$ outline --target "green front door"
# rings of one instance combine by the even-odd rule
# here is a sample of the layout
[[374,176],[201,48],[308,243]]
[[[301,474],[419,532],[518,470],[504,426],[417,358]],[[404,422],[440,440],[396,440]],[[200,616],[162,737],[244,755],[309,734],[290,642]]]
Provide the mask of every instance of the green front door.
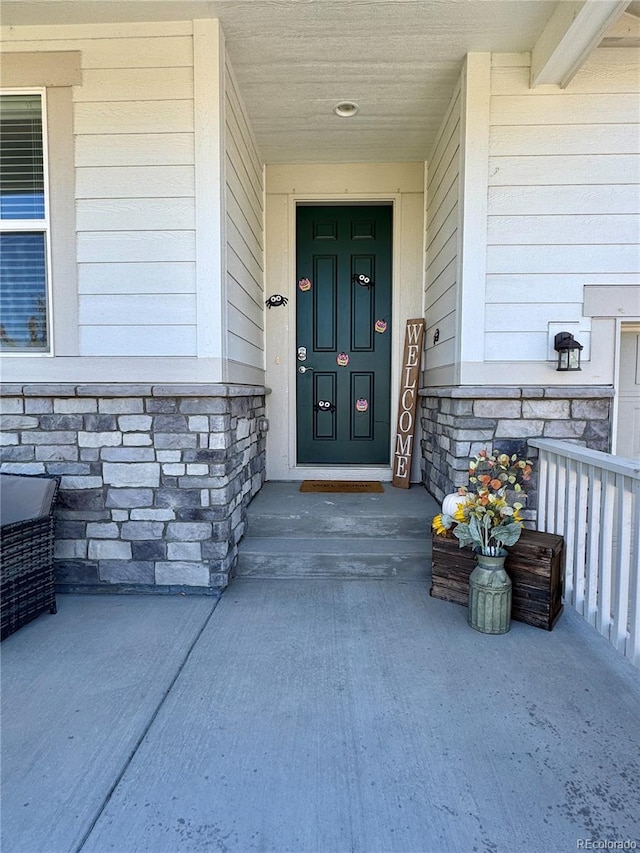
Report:
[[297,454],[298,464],[345,465],[388,464],[390,455],[391,261],[392,206],[301,206],[297,208]]

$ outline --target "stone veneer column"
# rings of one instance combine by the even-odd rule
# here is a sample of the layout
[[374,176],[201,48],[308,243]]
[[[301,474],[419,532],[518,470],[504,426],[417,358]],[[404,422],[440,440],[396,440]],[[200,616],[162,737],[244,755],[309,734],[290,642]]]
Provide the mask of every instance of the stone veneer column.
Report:
[[209,592],[226,586],[235,569],[238,543],[244,531],[246,506],[264,482],[265,439],[258,426],[264,412],[264,387],[218,385],[12,385],[3,387],[0,461],[3,472],[56,474],[62,477],[56,517],[55,563],[57,588],[61,591],[118,591]]
[[[560,439],[605,452],[610,450],[611,406],[614,391],[611,386],[521,387],[487,387],[456,386],[421,389],[421,436],[423,481],[430,492],[439,500],[460,485],[468,485],[468,459],[484,448],[494,448],[534,459],[538,452],[528,446],[528,439],[536,437]],[[536,502],[535,482],[529,493],[529,509],[524,516],[532,518]]]

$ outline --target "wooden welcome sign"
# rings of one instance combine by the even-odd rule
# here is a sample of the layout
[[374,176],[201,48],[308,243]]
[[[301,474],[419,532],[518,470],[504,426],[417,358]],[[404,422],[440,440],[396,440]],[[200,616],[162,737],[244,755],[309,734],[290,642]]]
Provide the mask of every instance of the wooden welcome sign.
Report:
[[425,324],[423,318],[407,320],[401,379],[397,427],[393,465],[393,473],[392,486],[402,488],[408,488],[410,484],[411,463],[412,461],[418,385]]

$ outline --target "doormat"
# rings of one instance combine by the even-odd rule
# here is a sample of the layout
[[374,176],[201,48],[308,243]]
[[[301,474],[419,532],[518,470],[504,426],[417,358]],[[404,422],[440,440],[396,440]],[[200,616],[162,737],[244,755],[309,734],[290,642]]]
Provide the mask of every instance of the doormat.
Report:
[[304,480],[300,487],[300,492],[333,493],[383,493],[384,489],[382,485],[379,481],[346,481],[324,480]]

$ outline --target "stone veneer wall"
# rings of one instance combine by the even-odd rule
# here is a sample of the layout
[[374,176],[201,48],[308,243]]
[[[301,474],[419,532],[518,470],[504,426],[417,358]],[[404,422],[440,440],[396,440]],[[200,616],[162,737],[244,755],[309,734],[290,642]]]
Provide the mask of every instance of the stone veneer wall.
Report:
[[244,531],[246,506],[264,482],[265,440],[259,429],[259,420],[264,414],[264,388],[220,385],[167,386],[129,385],[47,385],[15,386],[2,387],[1,470],[6,472],[59,474],[62,478],[56,516],[55,564],[57,588],[61,591],[118,591],[211,592],[227,585],[236,565],[238,543]]
[[[606,452],[610,451],[611,411],[613,390],[610,386],[522,387],[481,387],[461,386],[421,389],[422,465],[422,479],[427,488],[438,500],[461,485],[468,485],[468,459],[483,448],[495,448],[508,453],[535,459],[538,452],[528,446],[528,438],[549,438],[564,440]],[[535,479],[529,492],[529,508],[524,516],[532,519],[536,502]]]

